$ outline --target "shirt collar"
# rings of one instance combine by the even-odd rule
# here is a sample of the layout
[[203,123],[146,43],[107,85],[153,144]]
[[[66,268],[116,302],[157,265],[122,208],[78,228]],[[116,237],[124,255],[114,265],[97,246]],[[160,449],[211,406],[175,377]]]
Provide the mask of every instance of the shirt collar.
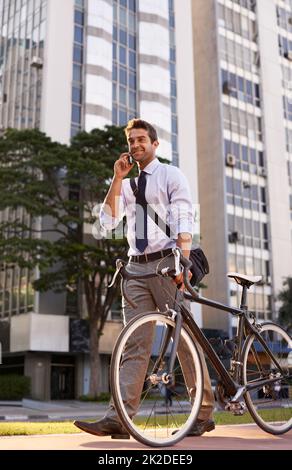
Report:
[[148,174],[152,174],[160,164],[159,160],[156,158],[150,162],[150,163],[142,170]]

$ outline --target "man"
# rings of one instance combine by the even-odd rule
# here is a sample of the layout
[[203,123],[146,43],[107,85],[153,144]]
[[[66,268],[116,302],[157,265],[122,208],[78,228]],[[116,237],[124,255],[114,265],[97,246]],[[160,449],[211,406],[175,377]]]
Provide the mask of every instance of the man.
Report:
[[[156,131],[152,125],[140,119],[130,120],[125,130],[130,153],[139,168],[139,177],[137,183],[139,197],[135,198],[131,187],[129,178],[124,179],[133,167],[134,163],[130,164],[129,153],[123,153],[115,163],[113,181],[103,204],[100,214],[101,225],[107,230],[115,228],[126,213],[128,227],[127,236],[129,247],[129,269],[136,274],[155,271],[156,266],[160,259],[171,253],[172,249],[176,246],[180,247],[184,256],[189,257],[192,240],[192,227],[193,223],[191,198],[187,180],[177,167],[160,163],[155,154],[159,144]],[[132,281],[127,290],[130,297],[139,306],[134,310],[123,298],[123,307],[124,323],[128,322],[135,316],[142,312],[158,310],[164,311],[166,303],[170,305],[171,299],[159,283],[153,279]],[[111,403],[104,418],[94,423],[89,423],[77,421],[74,424],[81,429],[92,434],[100,436],[110,435],[114,438],[128,438],[129,436],[120,423],[112,403]],[[197,436],[215,428],[212,416],[214,401],[210,380],[203,354],[201,354],[204,376],[204,392],[202,406],[197,420],[189,435]],[[165,222],[171,227],[172,233],[176,234],[176,239],[171,238],[149,217],[141,209],[144,200],[148,202]],[[133,355],[128,359],[129,369],[125,373],[125,394],[128,385],[127,404],[134,415],[136,410],[136,403],[128,397],[136,395],[127,383],[127,376],[135,371],[144,370],[138,363],[138,358]],[[160,280],[164,285],[173,298],[179,284],[183,290],[183,275],[181,272],[175,279],[165,278]],[[137,204],[139,200],[141,204],[140,209]],[[146,336],[144,342],[148,340]]]

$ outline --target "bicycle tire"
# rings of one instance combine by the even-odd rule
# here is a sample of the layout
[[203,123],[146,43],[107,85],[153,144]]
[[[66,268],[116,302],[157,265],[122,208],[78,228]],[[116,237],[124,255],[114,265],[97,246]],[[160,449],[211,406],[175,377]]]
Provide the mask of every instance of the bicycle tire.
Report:
[[[288,334],[279,326],[271,322],[266,322],[261,325],[260,335],[268,342],[269,348],[287,375],[288,376],[276,382],[262,386],[249,392],[246,392],[244,396],[247,407],[251,415],[260,428],[271,434],[277,435],[282,434],[290,430],[292,426],[292,380],[291,375],[292,341]],[[276,378],[280,373],[275,363],[272,363],[269,357],[263,347],[256,339],[255,335],[252,334],[247,337],[244,345],[242,357],[243,369],[243,380],[244,386],[263,377],[270,378]],[[256,360],[259,361],[256,365]]]
[[[138,441],[145,445],[154,447],[171,446],[178,442],[186,435],[193,425],[197,417],[201,405],[203,389],[203,377],[201,361],[196,347],[188,331],[182,326],[179,347],[187,348],[191,358],[188,372],[194,372],[196,379],[196,387],[191,389],[191,398],[187,391],[184,374],[179,375],[180,363],[178,358],[175,364],[174,370],[175,380],[173,398],[174,407],[162,402],[164,399],[157,384],[151,382],[154,363],[153,357],[159,356],[159,347],[162,343],[162,338],[168,326],[174,327],[174,321],[166,314],[156,312],[142,313],[134,319],[123,329],[118,338],[113,352],[110,371],[111,377],[111,389],[116,412],[127,431]],[[141,379],[137,378],[138,387],[140,391],[136,393],[137,399],[137,408],[134,416],[133,411],[128,409],[127,403],[123,401],[123,389],[124,385],[123,370],[125,360],[125,346],[130,344],[134,348],[134,339],[144,332],[145,328],[155,332],[149,340],[149,353],[146,358],[144,369],[147,373],[142,372],[142,385]],[[169,350],[166,350],[164,361],[168,358]],[[132,379],[136,378],[134,370]],[[184,368],[186,368],[185,360],[181,357],[184,362]],[[143,376],[145,379],[143,388]]]

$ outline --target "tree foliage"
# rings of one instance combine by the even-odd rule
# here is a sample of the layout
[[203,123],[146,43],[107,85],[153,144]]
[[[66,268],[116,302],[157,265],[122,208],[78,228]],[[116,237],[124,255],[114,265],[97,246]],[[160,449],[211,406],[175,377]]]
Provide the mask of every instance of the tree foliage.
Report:
[[107,192],[113,172],[113,164],[122,152],[127,151],[125,138],[122,128],[109,126],[102,130],[96,129],[89,133],[82,132],[76,136],[69,147],[55,142],[38,130],[19,130],[8,129],[0,140],[0,210],[5,214],[0,225],[0,254],[2,262],[9,266],[17,265],[32,270],[38,267],[38,275],[33,285],[36,290],[62,292],[66,289],[73,292],[81,288],[85,295],[90,331],[90,351],[91,373],[90,394],[96,395],[98,388],[98,354],[99,340],[107,317],[117,292],[115,288],[107,289],[115,268],[115,259],[126,255],[127,246],[125,240],[109,239],[102,238],[97,240],[92,236],[91,227],[96,220],[93,214],[93,209],[96,204],[102,202]]

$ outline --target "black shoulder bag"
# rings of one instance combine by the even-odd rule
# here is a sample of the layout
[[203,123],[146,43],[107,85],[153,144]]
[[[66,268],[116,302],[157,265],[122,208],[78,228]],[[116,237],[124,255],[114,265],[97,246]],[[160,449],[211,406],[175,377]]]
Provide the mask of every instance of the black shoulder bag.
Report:
[[[193,287],[198,285],[205,275],[209,273],[209,265],[206,257],[203,251],[200,247],[191,249],[189,258],[192,264],[190,269],[192,276],[190,282]],[[147,213],[159,228],[164,231],[169,238],[175,238],[175,237],[171,230],[170,226],[163,221],[157,213],[153,210],[148,203],[147,209]],[[131,178],[130,183],[134,196],[136,197],[138,190],[135,180],[135,178]]]

